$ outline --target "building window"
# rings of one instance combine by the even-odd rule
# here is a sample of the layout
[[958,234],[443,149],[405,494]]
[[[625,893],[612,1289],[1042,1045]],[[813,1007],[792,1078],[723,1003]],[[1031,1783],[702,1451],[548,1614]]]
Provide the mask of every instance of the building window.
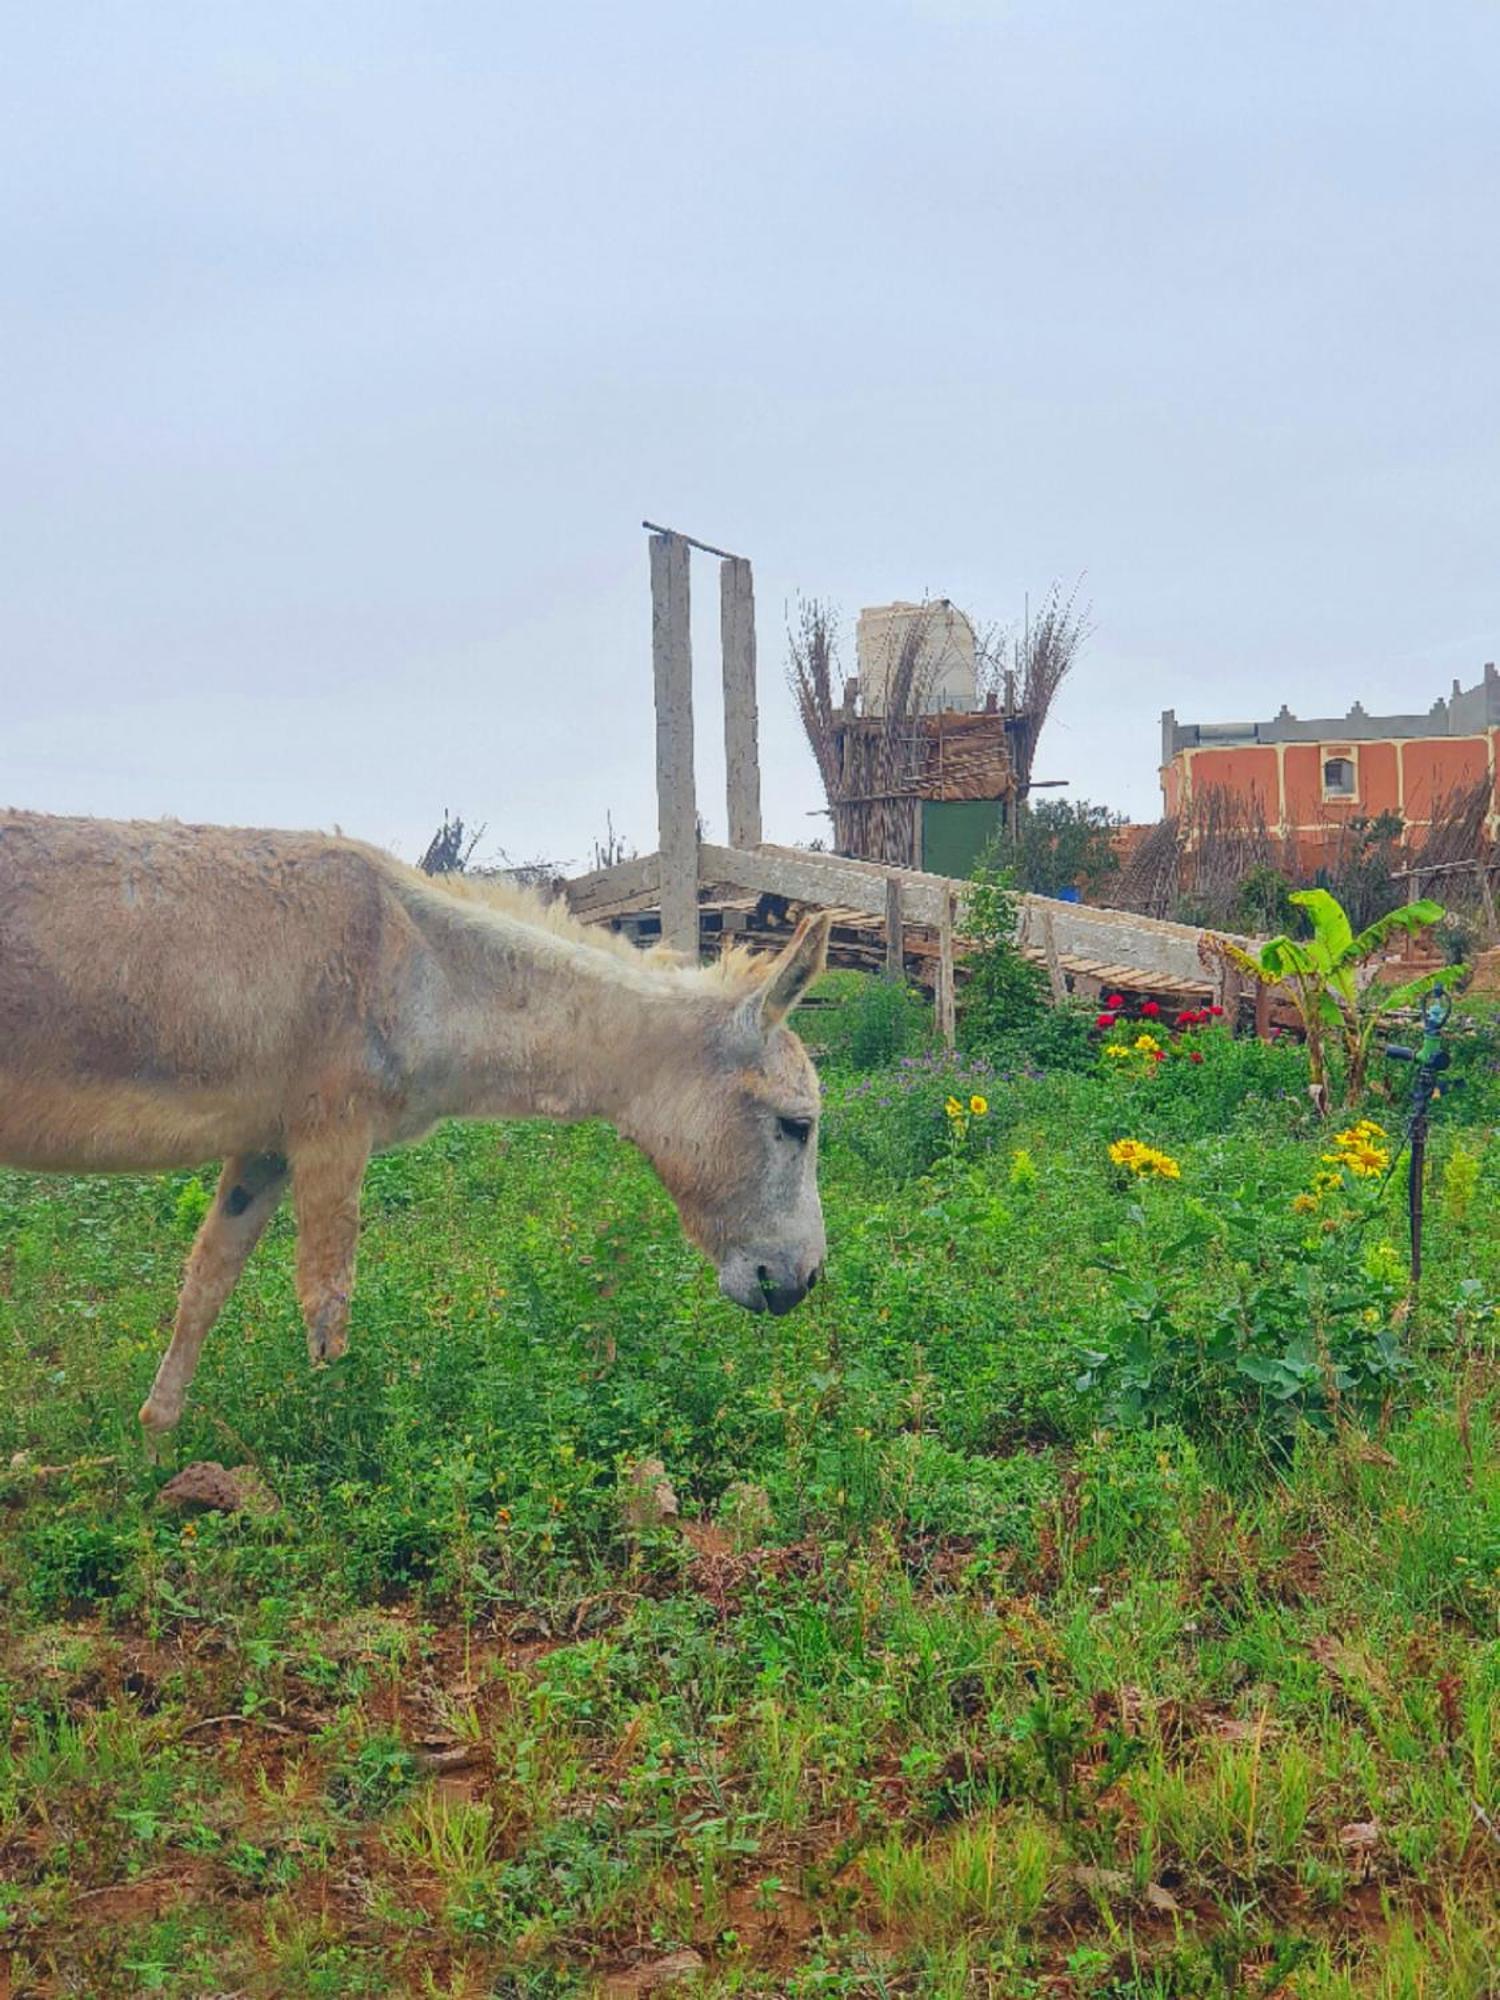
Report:
[[1354,799],[1357,791],[1356,768],[1352,759],[1342,756],[1334,756],[1326,759],[1323,764],[1323,794],[1325,799]]

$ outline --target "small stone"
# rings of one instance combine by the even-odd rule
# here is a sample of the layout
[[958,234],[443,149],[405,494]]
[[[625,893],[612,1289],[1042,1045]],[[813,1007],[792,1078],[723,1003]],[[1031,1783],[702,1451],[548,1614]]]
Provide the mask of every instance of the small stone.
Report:
[[1148,1884],[1144,1892],[1144,1899],[1149,1908],[1165,1914],[1177,1914],[1180,1910],[1180,1905],[1175,1897],[1163,1886],[1155,1882]]
[[749,1481],[735,1481],[725,1492],[719,1508],[720,1520],[732,1539],[734,1549],[739,1553],[763,1545],[769,1537],[773,1521],[771,1501],[765,1487]]
[[659,1458],[647,1458],[639,1461],[627,1469],[621,1483],[621,1514],[624,1527],[633,1532],[641,1532],[661,1527],[679,1516],[679,1501],[667,1477],[665,1466]]
[[215,1511],[230,1513],[244,1511],[261,1514],[274,1512],[279,1504],[255,1468],[245,1465],[229,1469],[212,1460],[190,1463],[165,1484],[157,1496],[160,1505],[188,1513]]
[[1341,1846],[1355,1853],[1368,1853],[1379,1844],[1382,1828],[1378,1821],[1348,1823],[1339,1830],[1338,1838]]
[[705,1969],[705,1959],[695,1950],[683,1949],[647,1964],[623,1970],[606,1976],[600,1990],[607,2000],[635,2000],[635,1996],[648,1995],[696,1978]]
[[483,1745],[471,1742],[443,1748],[424,1749],[418,1752],[419,1761],[424,1769],[435,1774],[447,1774],[471,1769],[483,1762],[487,1754]]
[[1130,1886],[1130,1876],[1125,1871],[1107,1867],[1080,1865],[1072,1869],[1073,1879],[1087,1891],[1116,1895],[1126,1894]]

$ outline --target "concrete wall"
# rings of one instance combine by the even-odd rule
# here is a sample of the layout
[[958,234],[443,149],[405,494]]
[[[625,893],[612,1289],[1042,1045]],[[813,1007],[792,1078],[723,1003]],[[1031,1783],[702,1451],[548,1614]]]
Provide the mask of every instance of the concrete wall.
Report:
[[[1170,815],[1183,812],[1194,795],[1214,786],[1258,802],[1271,832],[1295,839],[1304,860],[1311,863],[1351,819],[1395,811],[1418,836],[1431,819],[1434,803],[1487,775],[1495,787],[1500,728],[1469,736],[1426,735],[1377,739],[1331,734],[1316,742],[1283,740],[1272,743],[1203,743],[1180,746],[1161,771],[1165,809]],[[1352,795],[1332,793],[1325,784],[1325,765],[1337,757],[1354,765],[1355,783]],[[1492,811],[1500,821],[1500,791],[1492,792]]]

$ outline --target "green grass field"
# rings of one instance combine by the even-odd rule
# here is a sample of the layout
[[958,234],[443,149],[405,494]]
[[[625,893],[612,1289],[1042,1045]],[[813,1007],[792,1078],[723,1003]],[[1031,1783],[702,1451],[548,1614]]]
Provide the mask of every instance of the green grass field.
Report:
[[[1428,1274],[1415,1311],[1406,1297],[1403,1187],[1327,1170],[1293,1052],[1203,1036],[1200,1062],[1014,1078],[920,1061],[862,1073],[830,1067],[822,1174],[831,1246],[828,1284],[786,1320],[753,1319],[721,1301],[648,1170],[603,1129],[454,1128],[371,1169],[350,1357],[311,1375],[291,1289],[291,1222],[279,1217],[209,1344],[188,1415],[157,1466],[135,1429],[204,1194],[197,1181],[0,1178],[0,1995],[527,1996],[648,1992],[669,1960],[704,1994],[1421,1997],[1500,1994],[1500,1240],[1500,1096],[1484,1058],[1432,1148]],[[168,1475],[195,1458],[258,1468],[275,1508],[186,1518],[157,1504]],[[1181,1176],[1131,1175],[1106,1150],[1128,1135],[1169,1153]],[[680,1512],[630,1505],[642,1459],[660,1460]]]

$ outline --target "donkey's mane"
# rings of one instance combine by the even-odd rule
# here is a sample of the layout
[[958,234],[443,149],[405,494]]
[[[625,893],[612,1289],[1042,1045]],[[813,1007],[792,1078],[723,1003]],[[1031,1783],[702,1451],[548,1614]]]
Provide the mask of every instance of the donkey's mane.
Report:
[[409,883],[428,893],[466,906],[477,913],[492,913],[637,970],[648,969],[733,996],[750,990],[765,978],[775,954],[758,953],[742,945],[727,945],[716,962],[702,967],[660,945],[643,950],[618,933],[581,921],[562,898],[549,899],[528,887],[493,877],[446,874],[429,877],[398,863]]

